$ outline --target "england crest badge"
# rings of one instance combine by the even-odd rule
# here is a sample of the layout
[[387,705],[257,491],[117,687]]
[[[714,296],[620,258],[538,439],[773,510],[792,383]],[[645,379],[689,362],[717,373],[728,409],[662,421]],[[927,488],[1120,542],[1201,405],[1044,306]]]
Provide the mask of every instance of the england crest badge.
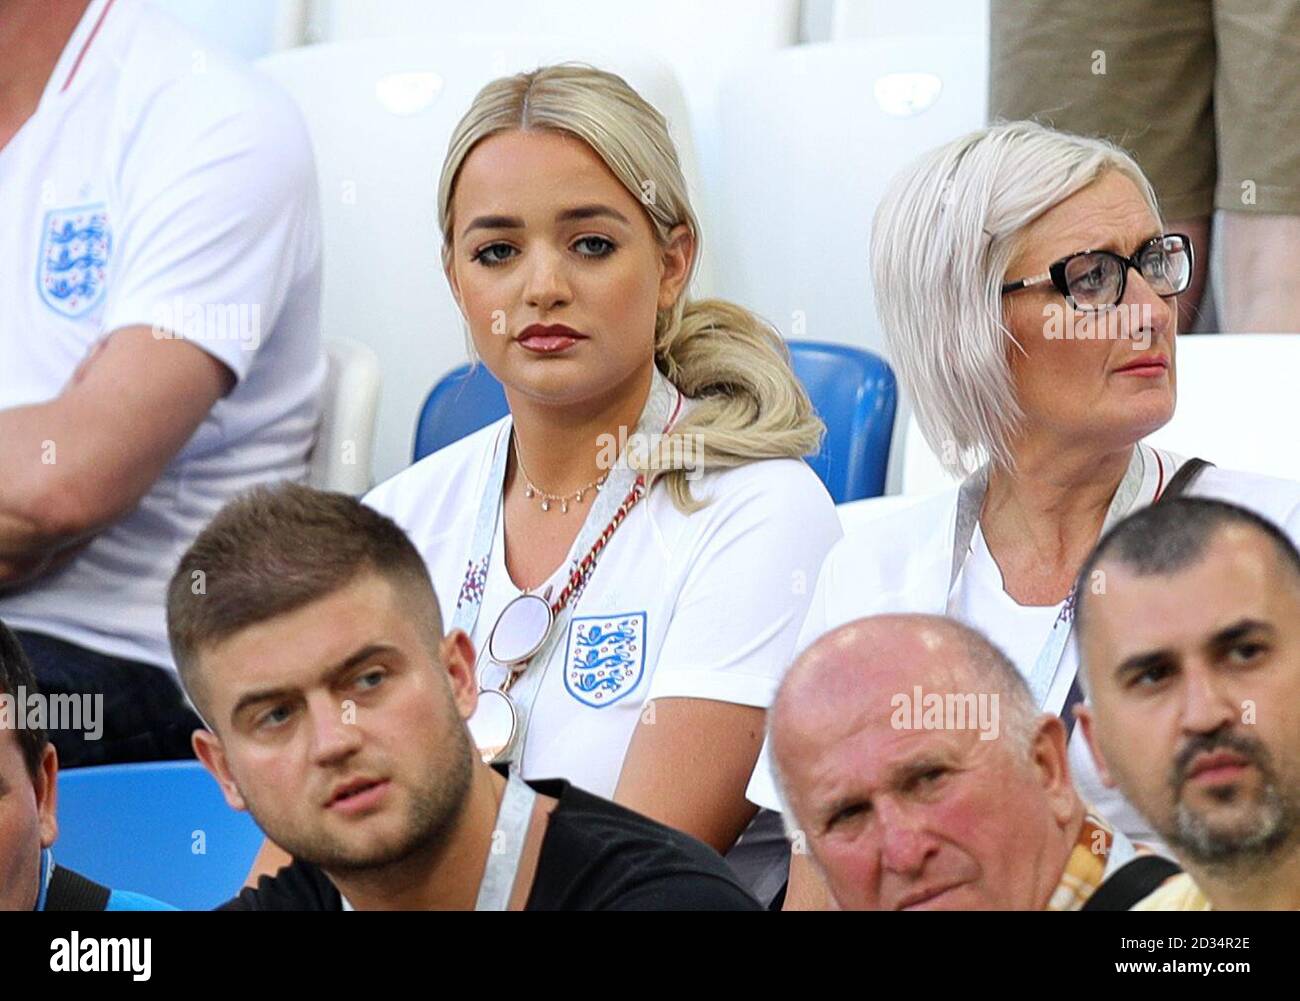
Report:
[[89,312],[102,301],[106,288],[106,276],[111,248],[111,237],[106,204],[97,203],[50,211],[46,215],[42,230],[37,273],[38,292],[46,305],[62,316],[77,317]]
[[644,672],[646,612],[637,612],[611,616],[593,616],[575,617],[570,623],[566,656],[565,685],[570,694],[579,701],[594,708],[602,708],[622,699],[636,688]]

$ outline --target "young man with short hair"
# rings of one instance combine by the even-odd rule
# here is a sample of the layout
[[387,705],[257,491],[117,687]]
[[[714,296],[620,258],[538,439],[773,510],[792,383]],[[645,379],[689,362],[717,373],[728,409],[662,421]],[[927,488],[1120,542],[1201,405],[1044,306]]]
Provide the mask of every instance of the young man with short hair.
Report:
[[194,748],[235,809],[248,809],[270,838],[294,857],[294,863],[239,894],[226,908],[285,910],[475,909],[586,910],[659,909],[758,910],[717,853],[696,840],[558,780],[526,783],[482,763],[465,727],[478,699],[473,645],[461,630],[443,637],[439,608],[424,561],[394,522],[344,495],[287,486],[255,492],[229,504],[186,552],[169,588],[168,627],[182,682],[211,729],[195,731]]

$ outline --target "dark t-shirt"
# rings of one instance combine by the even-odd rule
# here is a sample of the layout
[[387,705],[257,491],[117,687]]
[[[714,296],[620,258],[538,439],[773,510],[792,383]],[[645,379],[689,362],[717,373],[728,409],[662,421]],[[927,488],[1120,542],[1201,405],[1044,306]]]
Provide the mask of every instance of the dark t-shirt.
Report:
[[[672,910],[752,911],[761,909],[739,883],[723,859],[714,850],[695,839],[602,798],[587,793],[562,780],[528,782],[536,792],[559,800],[550,816],[526,910]],[[342,910],[341,895],[324,873],[314,865],[296,860],[273,877],[261,876],[256,889],[246,888],[220,910]]]

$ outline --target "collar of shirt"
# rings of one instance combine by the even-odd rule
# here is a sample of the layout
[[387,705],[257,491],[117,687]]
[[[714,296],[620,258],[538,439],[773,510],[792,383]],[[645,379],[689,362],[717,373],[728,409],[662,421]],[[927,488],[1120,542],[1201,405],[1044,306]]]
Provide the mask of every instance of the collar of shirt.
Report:
[[1118,853],[1117,833],[1106,821],[1089,812],[1084,818],[1080,831],[1059,882],[1049,901],[1046,909],[1052,911],[1078,911],[1100,886],[1111,868],[1110,861],[1113,848]]
[[1211,911],[1212,907],[1209,900],[1188,873],[1182,873],[1169,879],[1135,906],[1134,910],[1191,911]]

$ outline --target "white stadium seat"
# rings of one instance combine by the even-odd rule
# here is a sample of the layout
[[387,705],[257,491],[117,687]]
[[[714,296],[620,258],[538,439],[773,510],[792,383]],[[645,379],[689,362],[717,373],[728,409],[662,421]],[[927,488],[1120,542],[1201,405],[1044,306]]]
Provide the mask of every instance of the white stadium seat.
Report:
[[328,338],[325,343],[328,361],[328,370],[322,394],[322,416],[309,464],[309,483],[316,488],[360,495],[369,489],[376,414],[380,395],[381,381],[379,358],[372,349],[358,342],[343,338]]
[[928,149],[983,125],[985,58],[972,36],[936,35],[797,46],[757,60],[728,78],[720,96],[719,228],[713,239],[719,294],[754,308],[789,336],[848,344],[882,352],[869,273],[868,252],[871,217],[891,177]]
[[149,0],[152,4],[165,10],[192,30],[227,50],[247,59],[256,59],[271,52],[301,44],[304,37],[307,0],[260,0],[256,3],[240,3],[237,11],[232,11],[230,0]]
[[877,38],[896,35],[935,34],[955,34],[973,36],[987,36],[989,25],[989,0],[909,0],[903,4],[895,0],[812,0],[829,7],[829,38],[834,41],[862,38]]
[[258,65],[289,91],[304,113],[314,146],[320,180],[324,229],[323,332],[329,338],[351,338],[370,346],[378,355],[386,386],[378,415],[374,478],[384,480],[409,464],[416,420],[423,399],[438,378],[467,359],[467,334],[442,272],[436,202],[438,176],[451,132],[480,87],[496,77],[563,60],[581,60],[621,74],[668,117],[682,154],[689,184],[699,187],[684,100],[673,72],[652,57],[557,39],[523,39],[513,36],[433,36],[392,38],[312,46],[273,55]]

